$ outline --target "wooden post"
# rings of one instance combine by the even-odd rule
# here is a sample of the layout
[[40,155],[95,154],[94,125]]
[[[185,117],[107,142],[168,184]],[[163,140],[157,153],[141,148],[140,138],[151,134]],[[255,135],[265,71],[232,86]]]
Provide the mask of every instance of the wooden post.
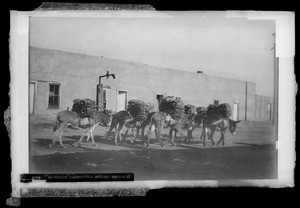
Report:
[[103,86],[102,84],[98,84],[97,87],[97,102],[98,110],[103,109]]

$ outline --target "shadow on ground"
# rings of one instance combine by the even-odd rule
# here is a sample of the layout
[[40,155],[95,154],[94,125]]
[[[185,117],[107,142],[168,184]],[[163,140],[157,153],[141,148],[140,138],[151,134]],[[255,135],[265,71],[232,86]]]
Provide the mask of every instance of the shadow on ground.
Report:
[[135,174],[135,180],[221,180],[260,179],[269,179],[277,177],[277,152],[274,146],[267,145],[263,146],[239,146],[224,148],[211,148],[203,149],[191,148],[172,151],[156,150],[146,149],[139,151],[132,150],[128,151],[103,151],[99,150],[95,151],[77,152],[73,154],[59,154],[36,156],[30,157],[30,167],[31,173],[89,173],[130,172]]

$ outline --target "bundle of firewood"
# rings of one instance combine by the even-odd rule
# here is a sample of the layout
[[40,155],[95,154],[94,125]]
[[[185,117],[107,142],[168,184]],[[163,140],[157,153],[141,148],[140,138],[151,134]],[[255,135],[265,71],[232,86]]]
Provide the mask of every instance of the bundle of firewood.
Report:
[[175,98],[175,99],[171,97],[166,97],[162,99],[159,106],[159,110],[162,112],[164,112],[171,115],[174,119],[181,118],[183,117],[184,113],[184,104],[180,98]]
[[222,117],[227,118],[231,116],[231,109],[229,103],[223,103],[219,105],[219,112]]
[[219,105],[215,104],[209,104],[207,108],[207,115],[208,117],[215,116],[215,115],[219,116]]
[[96,110],[97,110],[97,106],[95,101],[91,99],[87,98],[83,99],[74,99],[73,102],[72,111],[76,112],[79,117],[82,118],[91,117]]
[[142,101],[137,99],[133,99],[128,102],[127,110],[134,119],[134,120],[138,121],[140,120],[144,120],[146,119],[148,114],[154,111],[154,105],[151,103]]
[[227,118],[231,116],[231,109],[229,104],[227,103],[223,103],[219,105],[209,105],[207,109],[207,115],[208,117],[213,116],[215,115],[220,116],[224,118]]

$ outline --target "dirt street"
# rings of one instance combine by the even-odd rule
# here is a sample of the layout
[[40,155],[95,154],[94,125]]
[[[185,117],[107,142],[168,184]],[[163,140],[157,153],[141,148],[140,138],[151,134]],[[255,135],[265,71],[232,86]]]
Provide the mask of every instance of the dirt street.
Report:
[[[147,149],[139,139],[135,144],[131,143],[132,135],[130,133],[122,145],[116,146],[113,140],[114,134],[112,133],[109,140],[105,139],[105,133],[108,129],[99,126],[95,130],[95,141],[98,146],[93,146],[91,142],[86,142],[84,139],[81,147],[77,147],[76,143],[79,139],[82,132],[69,129],[65,131],[63,141],[67,148],[55,147],[49,148],[53,135],[52,126],[49,124],[40,124],[34,122],[34,118],[30,118],[30,173],[111,173],[130,172],[135,174],[135,180],[212,180],[235,179],[271,179],[277,177],[277,151],[275,147],[276,136],[275,133],[275,126],[265,122],[258,122],[242,121],[238,126],[236,135],[231,135],[228,130],[225,135],[225,146],[212,146],[210,141],[206,140],[207,146],[204,148],[200,138],[201,129],[196,129],[193,133],[193,141],[189,144],[183,142],[180,146],[172,147],[168,141],[168,129],[164,130],[162,135],[165,146],[161,148],[156,139],[152,133],[151,148]],[[214,141],[218,141],[220,137],[220,132],[215,132]],[[125,129],[121,132],[124,133]]]

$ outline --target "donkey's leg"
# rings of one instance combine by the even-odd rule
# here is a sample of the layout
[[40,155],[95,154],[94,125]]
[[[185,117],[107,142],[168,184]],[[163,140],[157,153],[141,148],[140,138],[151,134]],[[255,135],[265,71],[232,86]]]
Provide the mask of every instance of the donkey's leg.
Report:
[[116,130],[115,135],[115,144],[118,145],[118,142],[117,141],[119,137],[121,144],[122,142],[121,131],[124,125],[124,123],[119,123],[119,124]]
[[155,127],[155,125],[151,124],[149,127],[149,129],[147,135],[147,139],[146,144],[148,148],[150,148],[149,144],[152,131],[154,131]]
[[203,138],[205,133],[205,127],[202,127],[202,131],[200,137],[200,141],[204,139]]
[[[130,143],[133,143],[137,140],[139,133],[141,129],[141,127],[136,127],[136,131],[134,134],[134,131],[133,133],[134,139],[130,141],[132,142]],[[132,130],[133,131],[133,128]]]
[[205,138],[209,136],[209,129],[206,127],[205,127],[202,133],[203,139],[203,144],[204,148],[206,145],[206,141],[205,140],[207,139]]
[[67,128],[68,124],[66,123],[61,123],[59,128],[54,132],[54,136],[52,142],[52,144],[50,144],[50,148],[55,145],[55,141],[57,137],[60,143],[62,147],[63,146],[62,141],[62,135],[65,128]]
[[91,135],[90,130],[87,134],[87,138],[86,141],[88,142],[91,137]]
[[[177,145],[179,145],[183,139],[183,134],[181,130],[182,129],[176,129],[176,131],[175,136],[178,131],[179,135],[179,139]],[[175,146],[175,145],[174,144],[174,146]]]
[[59,139],[60,145],[61,147],[65,148],[67,147],[63,144],[62,140],[62,136],[64,131],[70,124],[69,122],[68,125],[67,123],[65,127],[64,127],[59,135]]
[[[184,139],[182,131],[180,129],[174,128],[175,135],[174,136],[174,140],[173,141],[175,145],[175,140],[176,142],[178,137],[177,134],[179,134],[179,139],[177,143],[178,146]],[[187,138],[185,138],[185,142],[187,142]],[[182,136],[181,138],[181,134],[182,132]],[[175,146],[174,144],[173,146]]]
[[190,143],[191,143],[192,137],[192,131],[194,130],[189,130],[188,128],[187,133],[187,142]]
[[[81,144],[81,143],[86,134],[88,134],[91,128],[91,127],[87,129],[85,129],[78,142],[77,143],[80,148]],[[89,134],[88,136],[90,136]],[[88,137],[88,139],[89,139],[89,138]]]
[[221,130],[221,135],[220,139],[217,143],[217,146],[222,142],[223,147],[225,144],[224,140],[225,130]]
[[95,124],[94,124],[90,130],[89,129],[89,134],[91,138],[92,142],[94,146],[98,146],[97,145],[94,140],[94,132],[95,128],[99,123],[99,122]]
[[[140,127],[141,133],[141,140],[144,141],[145,133],[145,127]],[[138,133],[136,137],[137,139],[138,135]]]
[[156,133],[156,136],[158,140],[160,145],[163,147],[164,145],[161,139],[161,135],[162,127],[164,125],[158,125],[160,126],[155,129]]
[[225,134],[226,130],[225,129],[222,135],[222,144],[224,147],[225,143]]
[[59,135],[62,131],[64,127],[65,124],[64,123],[60,123],[59,125],[59,129],[58,127],[54,132],[54,136],[52,140],[52,142],[49,146],[50,148],[55,145],[56,139],[58,139]]
[[211,140],[212,144],[213,147],[215,144],[214,140],[213,139],[214,134],[216,129],[216,126],[212,126],[214,127],[211,127],[211,131],[209,135],[209,139]]
[[89,120],[89,126],[90,124],[89,129],[89,130],[87,134],[87,138],[86,141],[88,142],[92,135],[91,132],[94,125],[94,124],[93,120],[90,120],[92,118],[88,118]]
[[[171,144],[173,135],[174,130],[173,127],[171,127],[169,133],[169,141]],[[176,136],[176,131],[175,133],[175,138]]]

